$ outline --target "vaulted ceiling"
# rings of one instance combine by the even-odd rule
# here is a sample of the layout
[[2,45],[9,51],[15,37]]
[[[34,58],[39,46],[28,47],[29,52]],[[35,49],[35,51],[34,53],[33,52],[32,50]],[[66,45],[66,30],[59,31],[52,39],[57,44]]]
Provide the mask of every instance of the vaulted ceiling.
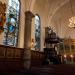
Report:
[[57,31],[55,32],[59,33],[57,34],[63,37],[67,37],[66,33],[67,34],[69,34],[68,37],[71,36],[74,38],[75,38],[75,35],[71,35],[71,33],[75,32],[75,29],[69,28],[68,26],[69,22],[69,18],[73,16],[74,15],[75,15],[74,13],[73,15],[72,16],[71,5],[72,2],[72,7],[73,11],[75,14],[75,0],[71,0],[71,2],[70,4],[70,0],[25,0],[26,2],[25,1],[26,5],[25,3],[26,10],[29,10],[33,12],[37,10],[35,9],[40,10],[38,11],[42,13],[41,14],[44,19],[43,21],[45,21],[44,25],[45,24],[46,26],[46,23],[49,25],[53,24],[55,27]]

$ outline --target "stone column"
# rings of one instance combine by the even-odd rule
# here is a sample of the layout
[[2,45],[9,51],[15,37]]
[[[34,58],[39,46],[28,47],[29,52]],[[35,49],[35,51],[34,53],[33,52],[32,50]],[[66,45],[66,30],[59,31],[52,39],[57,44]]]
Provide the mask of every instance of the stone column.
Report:
[[31,57],[31,53],[30,49],[31,45],[31,29],[32,19],[34,16],[30,11],[26,11],[28,12],[25,12],[25,33],[24,38],[25,36],[24,41],[24,49],[25,47],[24,54],[24,66],[26,69],[30,69]]

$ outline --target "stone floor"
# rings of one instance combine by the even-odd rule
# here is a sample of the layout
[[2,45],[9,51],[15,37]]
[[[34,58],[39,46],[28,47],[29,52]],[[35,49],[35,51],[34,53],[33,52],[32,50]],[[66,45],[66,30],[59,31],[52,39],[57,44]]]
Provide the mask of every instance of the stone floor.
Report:
[[[75,65],[66,65],[62,64],[64,65],[51,65],[38,67],[32,67],[30,71],[23,71],[25,70],[17,71],[0,71],[0,75],[75,75]],[[8,68],[7,67],[7,69],[8,69]]]
[[32,67],[30,71],[23,71],[25,70],[17,71],[0,71],[0,75],[75,75],[75,65],[67,65],[61,64],[63,65],[52,65],[44,66],[36,67]]
[[38,66],[38,68],[34,67],[32,69],[32,73],[35,75],[75,75],[75,65],[50,65],[48,66],[44,66],[39,68]]

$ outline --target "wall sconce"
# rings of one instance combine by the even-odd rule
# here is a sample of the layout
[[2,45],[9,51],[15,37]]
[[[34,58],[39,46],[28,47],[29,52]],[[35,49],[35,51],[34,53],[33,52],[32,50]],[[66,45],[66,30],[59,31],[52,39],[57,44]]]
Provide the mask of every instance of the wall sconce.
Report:
[[70,57],[73,58],[74,57],[71,53]]
[[68,57],[66,56],[68,55],[64,54],[64,58]]

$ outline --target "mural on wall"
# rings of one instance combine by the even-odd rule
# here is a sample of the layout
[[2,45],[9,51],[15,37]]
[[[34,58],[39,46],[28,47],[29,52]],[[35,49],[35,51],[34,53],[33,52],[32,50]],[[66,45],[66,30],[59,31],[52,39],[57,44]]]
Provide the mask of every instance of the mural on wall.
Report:
[[3,26],[4,28],[4,24],[6,20],[6,13],[5,15],[6,9],[6,4],[1,2],[0,0],[0,33],[2,33],[4,29]]

